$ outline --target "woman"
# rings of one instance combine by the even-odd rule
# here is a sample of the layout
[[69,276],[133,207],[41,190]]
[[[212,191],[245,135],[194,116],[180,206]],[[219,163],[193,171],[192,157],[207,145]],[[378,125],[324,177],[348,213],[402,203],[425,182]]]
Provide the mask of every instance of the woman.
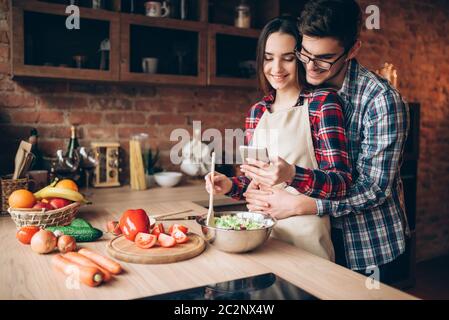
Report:
[[[265,164],[267,175],[245,165],[245,176],[229,178],[216,172],[214,182],[214,194],[225,194],[241,200],[249,183],[256,183],[266,190],[273,187],[286,189],[282,192],[296,195],[303,194],[316,198],[337,199],[344,198],[351,182],[350,166],[346,146],[346,140],[342,104],[335,91],[323,89],[312,91],[306,89],[302,65],[297,59],[295,53],[300,43],[300,38],[295,19],[286,17],[272,19],[264,28],[258,41],[257,60],[259,84],[265,94],[264,98],[252,107],[246,120],[246,142],[252,145],[266,147],[271,159],[270,164]],[[302,248],[310,252],[330,260],[334,260],[334,253],[330,235],[330,224],[329,217],[307,216],[295,216],[294,211],[291,217],[275,216],[279,221],[273,231],[273,236]],[[212,192],[210,174],[205,177],[207,191]],[[257,182],[249,180],[254,172],[260,176]],[[254,160],[247,159],[249,164],[261,164]]]

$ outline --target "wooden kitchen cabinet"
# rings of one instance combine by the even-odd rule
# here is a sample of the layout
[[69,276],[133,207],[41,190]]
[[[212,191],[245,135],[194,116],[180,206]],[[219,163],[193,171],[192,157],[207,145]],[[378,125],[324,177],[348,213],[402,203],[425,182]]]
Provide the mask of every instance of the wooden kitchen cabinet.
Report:
[[209,28],[208,39],[208,85],[257,87],[255,70],[257,41],[261,30],[253,29],[242,29],[231,26],[211,24]]
[[[15,0],[12,7],[12,32],[13,36],[12,47],[12,76],[19,77],[50,78],[80,80],[113,81],[119,81],[119,54],[120,18],[117,13],[103,11],[100,16],[97,10],[85,8],[80,8],[80,30],[70,30],[66,28],[66,20],[65,5],[46,3],[37,1]],[[110,55],[105,70],[100,70],[100,55],[99,50],[101,42],[109,38],[111,46]],[[75,56],[84,56],[85,60],[81,68],[76,68]]]
[[[126,82],[143,83],[206,85],[206,68],[207,34],[205,23],[163,18],[151,18],[129,14],[121,14],[121,49],[120,80]],[[152,74],[143,72],[142,60],[149,57],[157,59],[157,72]]]
[[[12,76],[19,78],[40,78],[152,84],[232,86],[257,87],[254,71],[257,40],[261,29],[267,21],[281,13],[290,13],[303,6],[303,1],[267,0],[252,0],[246,1],[251,7],[251,28],[246,29],[234,27],[235,7],[240,4],[240,0],[187,0],[188,14],[185,20],[178,19],[179,12],[170,18],[157,18],[144,16],[142,10],[132,14],[118,11],[111,0],[106,1],[105,9],[91,9],[80,5],[81,30],[68,30],[65,26],[67,0],[12,0]],[[110,40],[111,48],[107,70],[99,70],[100,44],[106,38]],[[158,72],[153,74],[142,72],[142,58],[153,57],[158,59]],[[82,68],[75,68],[74,55],[86,56],[87,60]],[[140,10],[145,1],[137,3]]]

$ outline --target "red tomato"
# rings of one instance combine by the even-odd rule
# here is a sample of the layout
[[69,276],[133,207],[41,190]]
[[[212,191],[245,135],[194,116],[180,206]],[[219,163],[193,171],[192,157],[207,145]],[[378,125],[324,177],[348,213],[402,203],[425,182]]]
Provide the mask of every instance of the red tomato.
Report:
[[189,229],[185,226],[180,224],[174,224],[170,226],[168,230],[168,234],[170,234],[171,235],[174,231],[176,229],[181,231],[185,234],[187,234],[188,230]]
[[36,226],[24,226],[19,229],[16,234],[16,237],[21,243],[29,245],[31,243],[31,239],[36,232],[40,231],[40,228]]
[[158,237],[158,241],[161,246],[166,248],[175,246],[176,244],[176,239],[171,236],[167,235],[164,233],[160,233]]
[[154,236],[159,236],[159,234],[164,233],[165,233],[165,229],[163,223],[160,223],[156,224],[156,225],[151,232],[151,234],[156,235]]
[[111,233],[116,236],[120,235],[122,232],[120,228],[119,222],[117,221],[109,221],[107,224],[107,230],[110,234]]
[[188,240],[188,239],[187,235],[180,230],[176,229],[174,229],[172,234],[171,235],[175,240],[178,244],[187,242]]
[[151,232],[151,234],[156,236],[157,238],[161,232],[160,231],[158,227],[157,226],[153,228]]
[[165,229],[163,223],[158,223],[157,226],[159,229],[159,230],[161,233],[165,233]]
[[150,234],[141,232],[136,235],[135,240],[136,245],[141,248],[146,249],[153,247],[156,244],[157,240],[157,236]]
[[119,222],[120,228],[122,232],[128,240],[134,241],[135,238],[138,233],[141,232],[147,233],[149,229],[149,219],[146,213],[143,209],[134,209],[136,210],[131,209],[124,212]]

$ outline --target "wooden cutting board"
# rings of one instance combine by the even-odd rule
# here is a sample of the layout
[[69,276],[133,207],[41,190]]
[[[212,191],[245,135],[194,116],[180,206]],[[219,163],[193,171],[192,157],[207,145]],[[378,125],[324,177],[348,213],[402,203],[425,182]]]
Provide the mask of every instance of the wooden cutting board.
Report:
[[159,264],[176,262],[186,260],[194,257],[202,253],[206,247],[205,242],[199,235],[192,233],[188,233],[189,241],[183,244],[177,244],[176,246],[169,248],[164,248],[157,245],[148,249],[143,249],[136,246],[135,243],[127,239],[123,236],[116,237],[110,241],[107,247],[108,253],[115,258],[127,262],[141,264]]

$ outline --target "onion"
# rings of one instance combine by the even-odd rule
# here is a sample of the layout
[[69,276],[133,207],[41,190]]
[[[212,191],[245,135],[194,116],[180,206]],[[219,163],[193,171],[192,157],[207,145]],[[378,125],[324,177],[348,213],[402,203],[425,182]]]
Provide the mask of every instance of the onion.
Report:
[[58,238],[57,245],[58,248],[61,253],[65,253],[75,251],[76,247],[76,241],[73,236],[63,235]]
[[38,253],[43,254],[51,252],[55,249],[57,243],[57,239],[55,235],[50,231],[46,230],[41,230],[34,234],[31,240],[31,249],[34,251]]

